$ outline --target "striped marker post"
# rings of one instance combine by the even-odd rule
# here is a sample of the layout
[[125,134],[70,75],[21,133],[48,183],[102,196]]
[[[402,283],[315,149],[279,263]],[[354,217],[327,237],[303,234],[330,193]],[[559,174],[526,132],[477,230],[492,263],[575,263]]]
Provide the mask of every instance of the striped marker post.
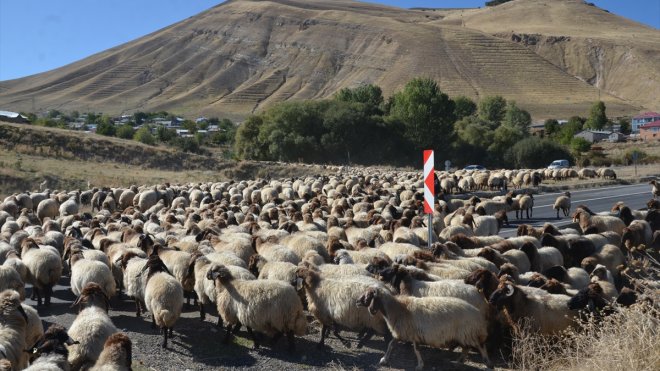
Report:
[[424,150],[423,154],[424,162],[423,170],[424,172],[424,213],[428,214],[428,248],[431,249],[432,235],[432,222],[435,190],[434,189],[434,150]]

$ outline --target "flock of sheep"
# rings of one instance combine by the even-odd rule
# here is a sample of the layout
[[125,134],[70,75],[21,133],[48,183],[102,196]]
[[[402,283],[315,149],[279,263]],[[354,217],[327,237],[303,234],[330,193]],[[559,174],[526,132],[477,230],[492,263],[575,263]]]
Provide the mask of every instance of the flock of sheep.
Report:
[[[517,237],[505,239],[497,235],[511,211],[532,213],[533,195],[514,191],[490,198],[473,196],[463,201],[450,193],[482,188],[526,187],[537,177],[548,178],[544,171],[523,171],[438,173],[442,188],[432,218],[431,241],[422,215],[423,181],[418,173],[359,170],[342,174],[288,179],[102,189],[13,194],[0,204],[0,370],[130,370],[132,341],[113,325],[109,302],[127,297],[135,301],[137,317],[148,311],[152,324],[160,329],[165,348],[186,302],[196,302],[202,322],[210,305],[216,307],[228,341],[240,327],[245,327],[258,348],[264,335],[275,339],[285,335],[291,350],[295,349],[295,337],[308,333],[307,311],[322,325],[320,347],[331,333],[345,343],[340,331],[358,332],[359,348],[376,334],[385,338],[383,364],[388,364],[395,341],[412,342],[419,370],[424,366],[418,345],[452,349],[460,345],[464,356],[477,349],[488,367],[493,367],[490,355],[499,354],[516,322],[527,317],[540,333],[552,335],[576,324],[580,310],[599,311],[606,307],[616,310],[634,304],[643,294],[641,287],[657,287],[657,277],[642,276],[628,267],[632,258],[658,260],[660,237],[660,202],[651,199],[646,210],[633,210],[618,202],[610,213],[593,214],[586,206],[576,207],[574,228],[519,226]],[[45,331],[36,309],[24,303],[27,283],[38,307],[50,305],[52,287],[67,274],[79,313],[69,329],[54,324]],[[571,207],[569,193],[558,198],[554,208],[568,214]]]

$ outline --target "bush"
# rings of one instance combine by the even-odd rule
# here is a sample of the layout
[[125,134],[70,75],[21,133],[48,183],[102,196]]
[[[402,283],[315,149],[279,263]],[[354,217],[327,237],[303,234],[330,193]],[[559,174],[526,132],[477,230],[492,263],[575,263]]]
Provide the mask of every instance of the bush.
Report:
[[530,137],[516,143],[505,155],[507,161],[517,168],[539,168],[544,167],[554,160],[559,159],[567,159],[573,163],[573,157],[567,148],[561,145],[546,139],[541,139],[537,137]]
[[136,131],[133,137],[133,139],[147,145],[154,145],[156,140],[155,141],[155,137],[151,134],[149,127],[142,127]]
[[127,139],[132,139],[135,133],[135,132],[132,126],[128,124],[127,124],[120,126],[116,131],[116,136],[120,138]]

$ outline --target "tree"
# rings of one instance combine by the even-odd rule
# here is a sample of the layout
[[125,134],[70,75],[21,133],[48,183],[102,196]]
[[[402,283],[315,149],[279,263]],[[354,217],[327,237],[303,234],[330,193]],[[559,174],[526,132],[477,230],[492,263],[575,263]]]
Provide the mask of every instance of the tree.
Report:
[[154,145],[155,143],[155,138],[151,133],[150,129],[148,127],[144,126],[135,131],[133,138],[133,139],[142,143],[149,145]]
[[198,129],[197,125],[194,121],[190,120],[184,120],[181,126],[185,129],[189,131],[190,134],[194,134],[196,133]]
[[558,134],[558,138],[559,142],[565,145],[569,145],[575,134],[579,133],[583,128],[584,119],[577,116],[574,116],[569,119],[567,123],[562,126]]
[[382,94],[382,90],[378,85],[366,84],[352,89],[350,88],[344,88],[335,94],[335,100],[343,102],[347,102],[362,103],[367,105],[371,108],[377,109],[382,105],[384,100]]
[[570,162],[573,158],[567,148],[548,139],[543,139],[532,136],[518,142],[508,151],[506,156],[508,161],[517,168],[539,168],[544,167],[552,161],[558,159],[569,159]]
[[457,120],[461,120],[465,117],[474,115],[477,111],[477,107],[476,103],[469,98],[465,96],[459,96],[454,99],[455,107],[454,114]]
[[258,142],[258,140],[260,129],[264,124],[262,116],[254,115],[248,117],[237,129],[235,144],[235,151],[238,157],[242,159],[262,159],[263,152],[261,147]]
[[574,137],[571,141],[570,145],[572,150],[577,154],[588,152],[591,148],[591,143],[585,139],[581,137]]
[[453,138],[454,104],[447,95],[441,92],[436,82],[428,78],[415,78],[406,84],[403,91],[394,94],[390,114],[396,119],[400,120],[405,126],[405,136],[411,143],[416,151],[433,148],[438,152],[438,158],[442,158],[447,154]]
[[559,122],[555,119],[547,119],[544,124],[544,127],[545,135],[550,137],[555,135],[555,134],[559,132],[560,128]]
[[127,139],[133,139],[135,130],[133,128],[130,124],[125,124],[121,126],[116,130],[116,136],[120,138]]
[[527,134],[529,131],[529,127],[531,124],[531,115],[525,110],[521,109],[516,105],[515,101],[509,101],[506,107],[506,112],[502,124],[509,126],[523,133]]
[[114,124],[109,122],[106,120],[102,120],[101,122],[97,124],[97,126],[96,133],[99,134],[107,136],[115,136],[116,130],[116,128]]
[[587,120],[585,124],[586,127],[592,129],[596,130],[600,130],[604,128],[607,123],[606,108],[604,102],[598,101],[592,105],[590,112],[590,116]]
[[619,119],[618,123],[620,127],[620,132],[624,134],[630,134],[631,132],[631,125],[629,119],[625,118],[620,118],[622,119]]
[[138,111],[133,114],[133,120],[136,124],[137,125],[142,125],[149,116],[147,113],[142,112]]
[[165,143],[170,142],[175,138],[177,137],[176,132],[176,130],[168,128],[164,126],[160,125],[156,127],[156,137],[160,142]]
[[488,96],[483,99],[479,102],[478,109],[478,113],[479,117],[483,120],[492,122],[498,124],[502,122],[506,113],[507,103],[503,97],[499,96]]

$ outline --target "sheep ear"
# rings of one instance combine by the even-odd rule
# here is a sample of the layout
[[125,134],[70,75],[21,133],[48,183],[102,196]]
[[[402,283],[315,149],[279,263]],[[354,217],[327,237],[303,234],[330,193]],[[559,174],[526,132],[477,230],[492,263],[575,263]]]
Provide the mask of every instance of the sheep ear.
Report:
[[76,300],[72,303],[71,308],[73,308],[78,305],[79,305],[82,299],[82,295],[78,296]]
[[301,290],[303,287],[303,279],[301,277],[297,277],[296,282],[296,290]]
[[514,287],[512,285],[508,284],[507,283],[506,288],[505,295],[508,297],[512,296],[514,292]]

